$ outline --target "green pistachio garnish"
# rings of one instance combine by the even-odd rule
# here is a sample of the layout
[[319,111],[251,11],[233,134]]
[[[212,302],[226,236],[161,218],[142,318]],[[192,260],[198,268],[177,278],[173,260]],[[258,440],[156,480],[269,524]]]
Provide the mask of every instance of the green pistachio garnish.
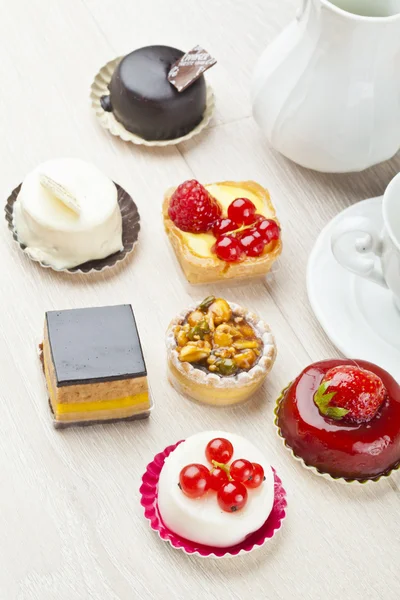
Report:
[[222,375],[227,376],[231,375],[235,373],[237,369],[236,362],[231,359],[228,358],[224,359],[220,358],[222,359],[219,359],[214,363],[216,367],[218,372]]
[[198,307],[198,309],[205,313],[206,313],[208,309],[215,300],[215,298],[214,296],[210,296],[206,298],[205,298]]
[[206,334],[210,333],[210,330],[208,324],[206,320],[205,320],[203,321],[202,321],[197,325],[193,327],[189,330],[188,335],[189,340],[194,341],[199,339],[203,340]]

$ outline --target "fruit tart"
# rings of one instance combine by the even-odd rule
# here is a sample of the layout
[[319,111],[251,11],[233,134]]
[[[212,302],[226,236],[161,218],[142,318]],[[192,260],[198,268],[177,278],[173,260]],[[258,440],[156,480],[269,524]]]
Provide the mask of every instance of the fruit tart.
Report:
[[240,279],[265,275],[282,251],[280,227],[268,191],[258,184],[252,181],[237,182],[227,181],[204,186],[195,180],[189,180],[174,188],[167,190],[163,205],[163,216],[165,229],[187,280],[191,283],[206,283],[235,278]]
[[269,327],[255,314],[222,298],[210,296],[197,305],[190,307],[173,319],[168,329],[166,339],[170,383],[181,393],[201,402],[214,405],[224,406],[238,403],[246,400],[259,389],[273,365],[276,355],[276,345]]
[[208,431],[193,435],[179,445],[165,460],[158,482],[158,509],[164,525],[171,531],[187,540],[214,547],[225,548],[236,545],[263,526],[271,513],[274,503],[274,474],[264,455],[249,441],[238,435],[216,431]]
[[310,365],[284,390],[277,403],[275,422],[279,429],[279,433],[296,458],[302,459],[304,465],[336,479],[364,482],[371,480],[376,481],[382,476],[386,476],[400,466],[400,386],[388,372],[373,364],[362,360],[336,359],[318,362]]

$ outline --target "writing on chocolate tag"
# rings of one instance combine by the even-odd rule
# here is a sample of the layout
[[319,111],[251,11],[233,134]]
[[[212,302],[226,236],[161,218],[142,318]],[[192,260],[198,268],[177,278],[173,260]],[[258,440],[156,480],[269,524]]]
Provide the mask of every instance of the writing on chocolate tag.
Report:
[[67,207],[72,210],[75,214],[80,215],[81,211],[80,205],[78,201],[72,193],[64,186],[48,176],[42,173],[40,176],[40,181],[41,185],[45,188]]
[[182,56],[171,68],[168,74],[168,80],[180,93],[186,89],[200,77],[206,70],[215,65],[217,61],[204,49],[200,46],[197,46]]

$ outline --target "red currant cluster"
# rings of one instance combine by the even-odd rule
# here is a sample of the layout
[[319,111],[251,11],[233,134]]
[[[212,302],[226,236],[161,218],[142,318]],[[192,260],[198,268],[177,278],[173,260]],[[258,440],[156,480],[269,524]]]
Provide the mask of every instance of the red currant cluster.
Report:
[[245,459],[237,459],[228,466],[234,451],[233,446],[230,441],[224,438],[215,438],[207,444],[205,454],[208,461],[214,466],[210,469],[203,464],[191,464],[184,467],[181,471],[179,477],[179,486],[183,493],[191,498],[198,498],[211,490],[217,492],[217,500],[221,509],[227,512],[234,512],[243,508],[247,502],[248,490],[258,488],[264,480],[264,469],[257,463],[252,463]]
[[274,240],[278,240],[280,235],[280,229],[277,223],[273,219],[268,219],[257,213],[255,205],[248,198],[237,198],[229,205],[227,213],[227,218],[220,218],[216,220],[212,228],[212,232],[217,239],[214,249],[219,259],[229,262],[238,262],[247,256],[252,257],[258,257],[263,253],[265,246]]

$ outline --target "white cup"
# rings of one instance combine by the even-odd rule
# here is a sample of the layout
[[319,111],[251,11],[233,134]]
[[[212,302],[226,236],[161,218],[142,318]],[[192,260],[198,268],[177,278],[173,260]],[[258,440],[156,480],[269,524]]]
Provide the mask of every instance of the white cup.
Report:
[[400,172],[391,182],[387,188],[383,197],[382,210],[384,225],[383,231],[372,219],[361,217],[350,217],[341,222],[332,234],[331,243],[332,251],[336,259],[343,267],[356,274],[389,289],[393,292],[396,305],[400,311]]

